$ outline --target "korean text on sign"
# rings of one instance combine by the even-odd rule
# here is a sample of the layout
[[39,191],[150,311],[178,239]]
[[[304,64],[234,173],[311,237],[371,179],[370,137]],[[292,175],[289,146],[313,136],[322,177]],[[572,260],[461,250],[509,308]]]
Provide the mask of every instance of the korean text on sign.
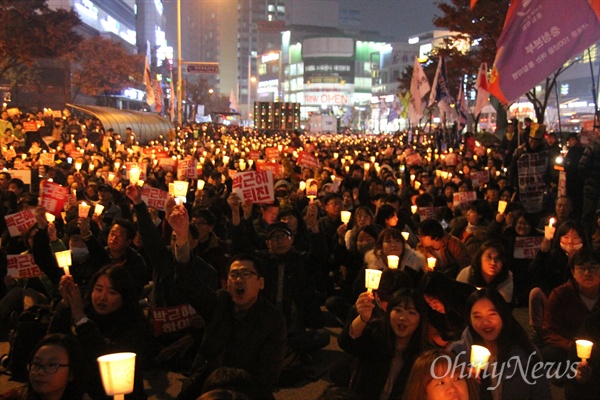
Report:
[[476,192],[472,191],[470,192],[457,192],[453,194],[453,205],[456,206],[462,207],[466,207],[472,202],[476,200],[477,196]]
[[191,179],[196,179],[198,175],[197,168],[197,160],[183,160],[178,163],[177,174],[178,178]]
[[32,254],[20,254],[18,255],[7,255],[8,270],[7,275],[13,278],[32,278],[44,275],[44,274],[37,265],[36,265]]
[[317,157],[313,154],[306,151],[301,151],[299,154],[298,160],[297,161],[297,165],[304,167],[306,167],[312,169],[318,169],[319,165],[319,163]]
[[14,237],[19,236],[26,231],[36,223],[35,218],[31,210],[24,210],[17,213],[6,215],[5,218],[6,223],[9,230],[10,236]]
[[41,191],[41,206],[45,207],[46,211],[54,215],[58,215],[62,212],[64,205],[67,200],[69,193],[67,188],[53,182],[45,181],[42,186]]
[[169,197],[169,192],[165,191],[145,185],[142,190],[142,200],[146,203],[148,207],[152,207],[156,209],[161,211],[165,211],[165,206],[167,201]]
[[274,201],[273,174],[269,171],[247,171],[245,172],[238,172],[233,177],[233,192],[238,194],[239,197],[245,202],[250,202],[256,204],[272,203]]
[[179,331],[190,327],[193,317],[197,314],[195,309],[190,304],[183,304],[178,306],[168,307],[152,307],[152,316],[154,323],[154,332],[157,337],[163,334]]

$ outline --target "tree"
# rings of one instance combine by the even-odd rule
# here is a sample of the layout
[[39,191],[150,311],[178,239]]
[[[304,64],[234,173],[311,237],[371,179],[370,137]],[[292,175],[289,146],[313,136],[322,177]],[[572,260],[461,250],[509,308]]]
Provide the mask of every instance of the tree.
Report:
[[94,37],[83,41],[72,55],[75,62],[72,84],[76,89],[73,102],[79,91],[89,95],[96,96],[105,95],[105,102],[109,107],[112,100],[110,95],[130,87],[141,86],[144,63],[144,56],[131,54],[119,43],[100,37]]
[[24,66],[33,66],[36,61],[43,59],[57,58],[74,50],[82,39],[73,29],[82,24],[77,14],[72,10],[49,10],[45,0],[0,0],[0,81],[7,77],[8,72]]
[[228,110],[229,100],[228,96],[220,95],[210,91],[212,89],[205,78],[200,78],[193,80],[186,80],[186,89],[185,91],[187,99],[194,104],[194,109],[192,119],[195,117],[195,110],[197,109],[196,105],[205,105],[205,115],[208,115],[213,112],[222,112]]

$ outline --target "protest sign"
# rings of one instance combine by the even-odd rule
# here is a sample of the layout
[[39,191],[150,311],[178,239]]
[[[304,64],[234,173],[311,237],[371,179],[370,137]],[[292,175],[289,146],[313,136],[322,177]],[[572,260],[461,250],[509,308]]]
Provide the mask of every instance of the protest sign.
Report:
[[232,183],[233,192],[238,194],[238,195],[242,201],[257,204],[272,203],[274,200],[273,175],[271,171],[247,171],[243,172],[237,172],[233,177],[233,185]]
[[7,275],[15,279],[22,278],[32,278],[44,275],[44,274],[39,267],[35,262],[32,254],[19,254],[17,255],[7,255],[7,259],[8,269]]
[[473,186],[478,187],[480,187],[489,182],[489,171],[485,170],[483,171],[471,171],[471,178]]
[[472,191],[470,192],[457,192],[453,193],[453,205],[456,207],[466,207],[477,198],[477,196],[476,192]]
[[65,203],[69,194],[68,189],[65,187],[56,183],[48,181],[43,181],[40,185],[40,205],[44,207],[48,213],[58,216],[62,212]]
[[266,159],[267,160],[276,160],[280,158],[280,153],[277,147],[270,147],[265,149]]
[[36,222],[35,218],[31,210],[24,210],[19,212],[5,216],[5,221],[11,237],[15,237],[19,236],[33,226]]
[[317,157],[312,153],[305,151],[301,151],[298,158],[297,163],[298,166],[309,168],[314,170],[318,169],[319,165],[319,163]]
[[541,244],[543,240],[543,236],[539,236],[535,237],[516,237],[514,246],[513,257],[516,259],[534,259],[541,247]]
[[169,307],[152,307],[151,309],[155,336],[159,336],[163,334],[180,331],[190,327],[192,321],[197,314],[195,309],[190,304],[181,304],[181,305]]
[[178,179],[184,178],[185,179],[197,179],[198,175],[197,162],[195,159],[186,159],[178,162],[177,175]]

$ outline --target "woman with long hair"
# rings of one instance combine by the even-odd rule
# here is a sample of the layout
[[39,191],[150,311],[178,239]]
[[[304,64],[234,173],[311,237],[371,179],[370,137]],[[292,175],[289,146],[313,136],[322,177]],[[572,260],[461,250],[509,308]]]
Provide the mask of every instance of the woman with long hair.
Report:
[[541,374],[540,364],[542,360],[538,350],[529,338],[526,332],[512,314],[510,307],[498,291],[488,288],[484,288],[473,293],[467,300],[468,326],[463,333],[461,340],[450,345],[449,350],[454,352],[463,365],[469,365],[471,345],[479,345],[488,349],[491,354],[487,366],[480,374],[481,381],[479,393],[481,399],[508,400],[528,399],[533,400],[552,398],[545,369]]
[[485,287],[492,288],[500,292],[507,303],[511,303],[513,294],[513,285],[512,274],[509,270],[504,249],[501,243],[497,241],[486,241],[480,248],[474,257],[472,265],[463,269],[458,275],[456,280],[460,282],[467,283],[479,288]]
[[70,275],[61,277],[59,288],[62,298],[56,313],[50,325],[49,332],[74,333],[82,347],[91,373],[88,393],[94,398],[104,396],[104,393],[96,360],[98,356],[119,352],[136,352],[136,372],[134,392],[127,397],[133,399],[145,399],[142,376],[139,372],[145,365],[150,348],[150,334],[138,299],[133,280],[127,270],[120,266],[106,266],[98,271],[92,278],[89,291],[83,299],[79,288]]
[[415,359],[424,348],[426,327],[426,313],[425,306],[422,296],[415,289],[403,289],[394,293],[389,301],[384,318],[380,319],[372,318],[374,306],[372,293],[364,292],[357,300],[356,307],[359,314],[352,322],[345,327],[338,339],[339,346],[348,353],[358,358],[359,364],[353,375],[351,386],[363,400],[377,398],[383,400],[399,398],[404,390],[410,370]]

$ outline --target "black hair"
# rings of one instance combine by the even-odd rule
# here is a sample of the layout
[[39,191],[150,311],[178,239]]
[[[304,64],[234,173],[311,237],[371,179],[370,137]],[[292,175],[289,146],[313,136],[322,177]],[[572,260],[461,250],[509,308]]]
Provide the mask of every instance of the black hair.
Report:
[[386,228],[386,221],[391,218],[396,214],[396,209],[392,206],[388,204],[383,204],[378,210],[375,219],[375,223],[380,226],[384,228]]
[[[509,267],[504,247],[501,242],[494,240],[490,240],[483,243],[473,258],[472,268],[472,272],[469,278],[469,283],[477,287],[486,287],[495,288],[507,279],[509,274]],[[482,272],[482,255],[490,248],[497,250],[503,267],[502,268],[489,284],[484,280]]]
[[13,178],[9,180],[8,185],[12,184],[16,185],[17,188],[22,190],[25,186],[24,182],[21,179],[17,178]]
[[204,219],[207,224],[213,226],[217,223],[217,219],[213,212],[206,208],[205,208],[198,207],[193,209],[192,214],[192,218],[200,218]]
[[379,286],[376,292],[381,300],[385,301],[389,301],[390,297],[397,291],[401,289],[409,289],[413,287],[413,283],[411,277],[407,272],[397,269],[389,269],[382,272]]
[[250,398],[254,398],[256,389],[251,375],[244,369],[229,367],[220,367],[213,371],[206,379],[202,387],[202,393],[205,393],[217,390],[230,390],[244,395]]
[[245,253],[241,253],[232,257],[227,268],[228,272],[233,263],[237,261],[248,261],[252,262],[254,267],[256,271],[260,277],[264,277],[265,273],[265,269],[262,263],[259,258],[251,254]]
[[435,240],[438,240],[443,238],[445,234],[444,230],[440,222],[436,220],[432,219],[427,219],[422,222],[419,227],[419,236],[428,236]]
[[135,238],[137,231],[135,226],[134,223],[128,220],[120,218],[116,219],[113,224],[112,223],[111,230],[113,226],[117,225],[121,227],[126,230],[126,237],[128,240],[132,240]]
[[99,278],[104,275],[107,276],[113,289],[121,295],[122,305],[119,309],[115,311],[118,318],[124,322],[132,320],[132,316],[136,314],[141,315],[142,310],[139,304],[139,292],[132,277],[125,267],[118,265],[107,265],[96,272],[90,280],[89,288],[84,301],[88,306],[87,308],[94,316],[96,313],[91,305],[91,297],[94,288]]

